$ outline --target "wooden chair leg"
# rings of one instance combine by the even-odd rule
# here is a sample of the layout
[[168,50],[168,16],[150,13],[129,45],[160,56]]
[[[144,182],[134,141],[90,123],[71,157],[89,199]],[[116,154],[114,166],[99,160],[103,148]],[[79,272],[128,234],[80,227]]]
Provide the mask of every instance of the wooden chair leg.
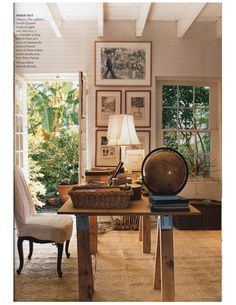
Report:
[[33,242],[31,241],[29,241],[29,252],[28,259],[30,260],[32,256],[33,252]]
[[68,240],[66,241],[65,250],[67,258],[71,257],[70,256],[69,250],[69,246],[70,240]]
[[61,277],[62,277],[63,274],[61,270],[61,263],[63,251],[63,244],[59,244],[59,242],[57,245],[58,249],[57,264],[57,268],[58,276]]
[[19,257],[20,263],[18,270],[17,268],[17,273],[20,274],[22,269],[23,269],[24,262],[23,247],[23,243],[24,239],[20,237],[18,237],[17,245]]

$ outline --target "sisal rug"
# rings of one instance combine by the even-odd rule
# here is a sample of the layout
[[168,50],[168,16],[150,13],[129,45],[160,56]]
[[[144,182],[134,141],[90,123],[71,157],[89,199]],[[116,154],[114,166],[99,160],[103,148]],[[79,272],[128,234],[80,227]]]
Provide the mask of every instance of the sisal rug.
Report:
[[[95,289],[93,301],[161,301],[161,292],[153,290],[152,285],[153,279],[154,257],[156,230],[152,228],[152,254],[142,254],[142,244],[138,239],[138,231],[109,231],[99,236],[97,256],[93,258]],[[221,301],[221,231],[186,231],[174,230],[175,272],[176,301]],[[34,252],[31,260],[27,260],[28,250],[28,242],[24,244],[25,264],[20,276],[15,273],[14,294],[15,301],[78,301],[78,281],[76,251],[76,234],[74,230],[70,248],[71,257],[67,259],[64,255],[62,263],[63,278],[57,278],[56,261],[57,251],[56,246],[49,244],[42,245],[34,244]],[[19,262],[17,252],[15,258],[15,270]]]

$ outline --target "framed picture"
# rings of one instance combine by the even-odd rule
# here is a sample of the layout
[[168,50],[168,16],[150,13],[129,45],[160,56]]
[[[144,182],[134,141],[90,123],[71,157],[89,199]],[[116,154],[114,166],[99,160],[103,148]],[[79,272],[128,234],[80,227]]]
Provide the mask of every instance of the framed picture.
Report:
[[96,41],[95,44],[95,86],[151,86],[151,42],[100,42]]
[[130,114],[134,116],[134,122],[136,127],[151,127],[151,92],[150,90],[147,90],[143,91],[126,91],[125,94],[125,112],[126,114]]
[[96,126],[99,127],[107,127],[108,125],[109,115],[120,114],[121,112],[121,103],[122,91],[120,90],[97,90],[96,93]]
[[107,131],[108,130],[96,130],[96,149],[95,164],[96,166],[105,167],[116,167],[120,160],[120,148],[115,146],[108,146]]
[[145,153],[145,157],[150,151],[150,131],[148,130],[136,130],[136,132],[141,144],[139,145],[134,145],[130,147],[133,149],[144,149]]

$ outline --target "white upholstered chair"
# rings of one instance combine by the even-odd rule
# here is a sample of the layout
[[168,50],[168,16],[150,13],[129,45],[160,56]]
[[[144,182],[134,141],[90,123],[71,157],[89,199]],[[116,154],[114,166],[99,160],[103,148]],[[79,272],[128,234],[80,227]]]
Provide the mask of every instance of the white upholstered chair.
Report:
[[31,195],[21,169],[17,166],[15,166],[15,170],[14,193],[15,201],[14,205],[16,225],[18,237],[17,244],[20,262],[20,265],[16,272],[20,274],[24,264],[23,247],[23,241],[28,239],[30,248],[28,258],[30,260],[33,252],[33,242],[38,243],[55,243],[58,249],[57,262],[57,268],[58,276],[62,277],[61,262],[63,252],[64,242],[66,242],[65,252],[68,258],[70,255],[68,251],[69,243],[72,233],[72,228],[73,222],[70,216],[51,215],[37,214],[37,213],[33,204]]

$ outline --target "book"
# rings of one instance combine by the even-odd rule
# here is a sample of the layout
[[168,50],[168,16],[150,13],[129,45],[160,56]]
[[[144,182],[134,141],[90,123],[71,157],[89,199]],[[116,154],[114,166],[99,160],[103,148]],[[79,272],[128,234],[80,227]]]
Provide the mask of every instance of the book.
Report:
[[185,198],[181,196],[175,195],[151,195],[149,198],[150,203],[161,204],[165,204],[184,203],[188,203],[188,199]]
[[150,207],[151,212],[159,212],[157,211],[161,212],[170,211],[168,212],[172,211],[174,212],[177,211],[186,211],[186,212],[190,210],[189,207]]

